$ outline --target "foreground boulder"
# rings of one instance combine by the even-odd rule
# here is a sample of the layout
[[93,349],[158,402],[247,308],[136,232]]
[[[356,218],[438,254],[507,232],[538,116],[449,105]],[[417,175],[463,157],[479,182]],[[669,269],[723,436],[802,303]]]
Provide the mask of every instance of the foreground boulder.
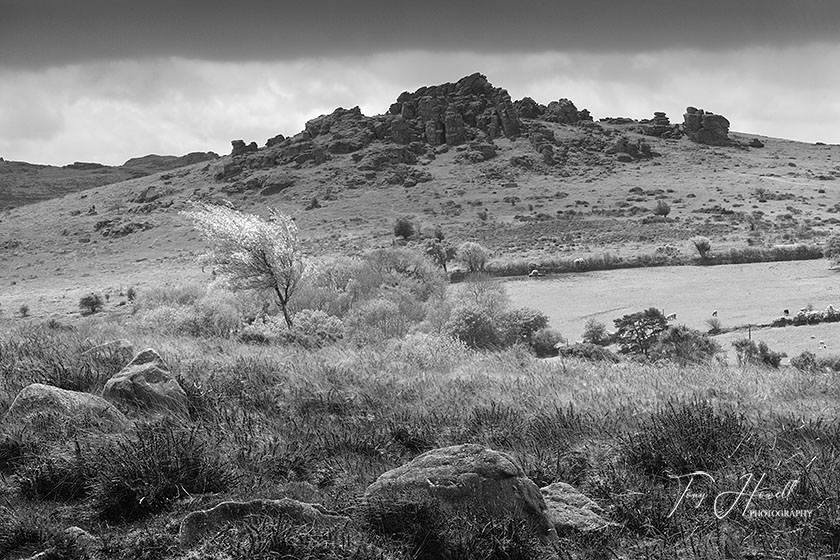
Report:
[[154,349],[146,349],[139,353],[123,369],[108,380],[101,395],[109,401],[142,410],[163,411],[186,417],[188,403],[186,394],[172,374],[160,355]]
[[407,464],[382,474],[365,492],[365,499],[370,503],[386,503],[407,496],[427,495],[437,500],[445,511],[453,512],[463,508],[498,517],[513,515],[525,519],[537,535],[546,541],[556,542],[557,535],[549,519],[546,504],[540,491],[507,454],[489,449],[479,444],[465,444],[427,451]]
[[209,509],[190,513],[181,522],[179,534],[180,546],[187,548],[198,542],[207,535],[216,533],[227,525],[254,516],[266,516],[276,518],[286,518],[300,523],[334,525],[346,522],[348,518],[329,511],[321,505],[302,502],[287,498],[277,500],[259,499],[247,502],[223,502]]
[[31,426],[40,425],[39,418],[52,417],[77,427],[87,427],[94,426],[107,431],[116,431],[124,429],[129,425],[129,421],[113,404],[98,396],[82,392],[70,391],[47,385],[36,383],[26,387],[19,392],[1,421],[4,426]]
[[556,532],[562,534],[571,531],[584,532],[601,531],[615,524],[605,519],[603,510],[593,501],[570,485],[562,482],[558,482],[540,489],[548,509],[548,516]]

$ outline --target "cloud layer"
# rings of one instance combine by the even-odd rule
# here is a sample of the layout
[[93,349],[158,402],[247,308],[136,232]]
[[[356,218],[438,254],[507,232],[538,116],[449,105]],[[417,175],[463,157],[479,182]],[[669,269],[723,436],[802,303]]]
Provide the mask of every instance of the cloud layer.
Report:
[[447,0],[395,3],[390,0],[311,0],[303,2],[268,0],[219,1],[213,0],[73,0],[0,0],[0,66],[43,67],[99,61],[167,57],[233,62],[294,60],[304,58],[350,55],[366,56],[386,52],[417,50],[440,52],[470,51],[491,54],[529,53],[548,51],[603,53],[658,51],[668,49],[723,50],[757,46],[799,46],[822,41],[836,41],[840,22],[840,4],[834,0],[704,0],[646,0],[642,3],[613,0],[517,0],[484,0],[480,2],[454,2]]
[[504,54],[414,51],[268,62],[233,63],[169,57],[83,63],[46,69],[0,68],[0,156],[8,159],[62,165],[76,160],[120,164],[129,158],[152,153],[182,154],[191,151],[229,152],[231,139],[255,140],[260,145],[278,133],[295,134],[307,120],[340,107],[359,105],[365,114],[383,113],[402,91],[453,80],[479,70],[496,86],[506,87],[515,99],[527,95],[544,104],[564,96],[591,110],[595,118],[606,116],[650,117],[654,111],[663,110],[677,123],[687,105],[702,107],[730,118],[733,130],[810,141],[840,143],[840,105],[836,100],[840,76],[828,71],[840,58],[840,46],[826,43],[777,48],[757,46],[725,51],[669,50],[640,53],[571,53]]

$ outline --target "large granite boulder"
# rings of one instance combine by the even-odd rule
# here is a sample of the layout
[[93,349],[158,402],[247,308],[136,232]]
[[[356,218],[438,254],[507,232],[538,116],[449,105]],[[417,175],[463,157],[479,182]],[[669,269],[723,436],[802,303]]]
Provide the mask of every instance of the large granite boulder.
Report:
[[102,395],[105,399],[134,409],[148,411],[163,411],[186,417],[188,408],[187,396],[159,354],[154,349],[145,349],[138,354],[119,372],[109,379],[103,390]]
[[[482,133],[491,139],[503,136],[513,139],[521,134],[522,123],[507,91],[492,86],[482,74],[475,73],[454,83],[423,87],[412,93],[403,92],[389,108],[390,123],[398,122],[401,129],[408,123],[412,137],[419,138],[432,145],[456,145],[479,138]],[[399,138],[404,139],[410,135],[401,130]]]
[[59,420],[66,425],[82,428],[95,427],[107,431],[120,431],[128,427],[130,422],[113,404],[98,396],[87,393],[67,390],[44,384],[36,383],[23,388],[15,398],[2,420],[2,425],[6,427],[16,426],[36,429],[40,426],[49,430],[49,424],[43,421],[51,418]]
[[209,509],[192,512],[182,520],[179,533],[179,543],[181,547],[188,548],[209,535],[216,533],[227,525],[256,516],[266,516],[274,518],[286,518],[300,523],[326,525],[330,526],[347,522],[348,518],[331,512],[319,504],[306,503],[287,498],[277,500],[261,499],[244,502],[223,502]]
[[733,144],[728,135],[730,122],[723,116],[692,107],[687,107],[684,117],[683,129],[686,134],[692,141],[703,144],[718,146],[727,146]]
[[557,536],[553,526],[549,520],[546,504],[540,491],[508,455],[477,444],[465,444],[427,451],[406,464],[383,474],[365,491],[365,498],[368,504],[387,503],[410,497],[425,496],[437,500],[443,510],[454,513],[465,509],[495,517],[516,516],[525,520],[536,534],[547,542],[556,542]]

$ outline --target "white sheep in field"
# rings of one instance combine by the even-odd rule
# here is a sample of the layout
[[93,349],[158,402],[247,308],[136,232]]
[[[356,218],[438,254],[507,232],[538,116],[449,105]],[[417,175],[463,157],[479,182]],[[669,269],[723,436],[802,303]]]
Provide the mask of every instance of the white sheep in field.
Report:
[[676,313],[672,313],[666,316],[666,320],[671,321],[669,320],[674,320],[677,318],[677,314]]

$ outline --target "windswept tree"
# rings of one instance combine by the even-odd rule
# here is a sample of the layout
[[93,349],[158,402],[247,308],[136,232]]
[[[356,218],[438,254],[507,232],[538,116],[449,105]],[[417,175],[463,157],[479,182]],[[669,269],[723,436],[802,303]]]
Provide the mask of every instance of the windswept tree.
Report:
[[271,294],[283,314],[287,326],[292,329],[292,320],[288,306],[300,285],[305,266],[301,250],[297,227],[292,219],[271,209],[268,220],[221,206],[197,203],[193,210],[181,212],[193,221],[197,229],[210,244],[210,251],[203,256],[203,261],[216,267],[217,272],[228,279],[232,288],[258,291]]

